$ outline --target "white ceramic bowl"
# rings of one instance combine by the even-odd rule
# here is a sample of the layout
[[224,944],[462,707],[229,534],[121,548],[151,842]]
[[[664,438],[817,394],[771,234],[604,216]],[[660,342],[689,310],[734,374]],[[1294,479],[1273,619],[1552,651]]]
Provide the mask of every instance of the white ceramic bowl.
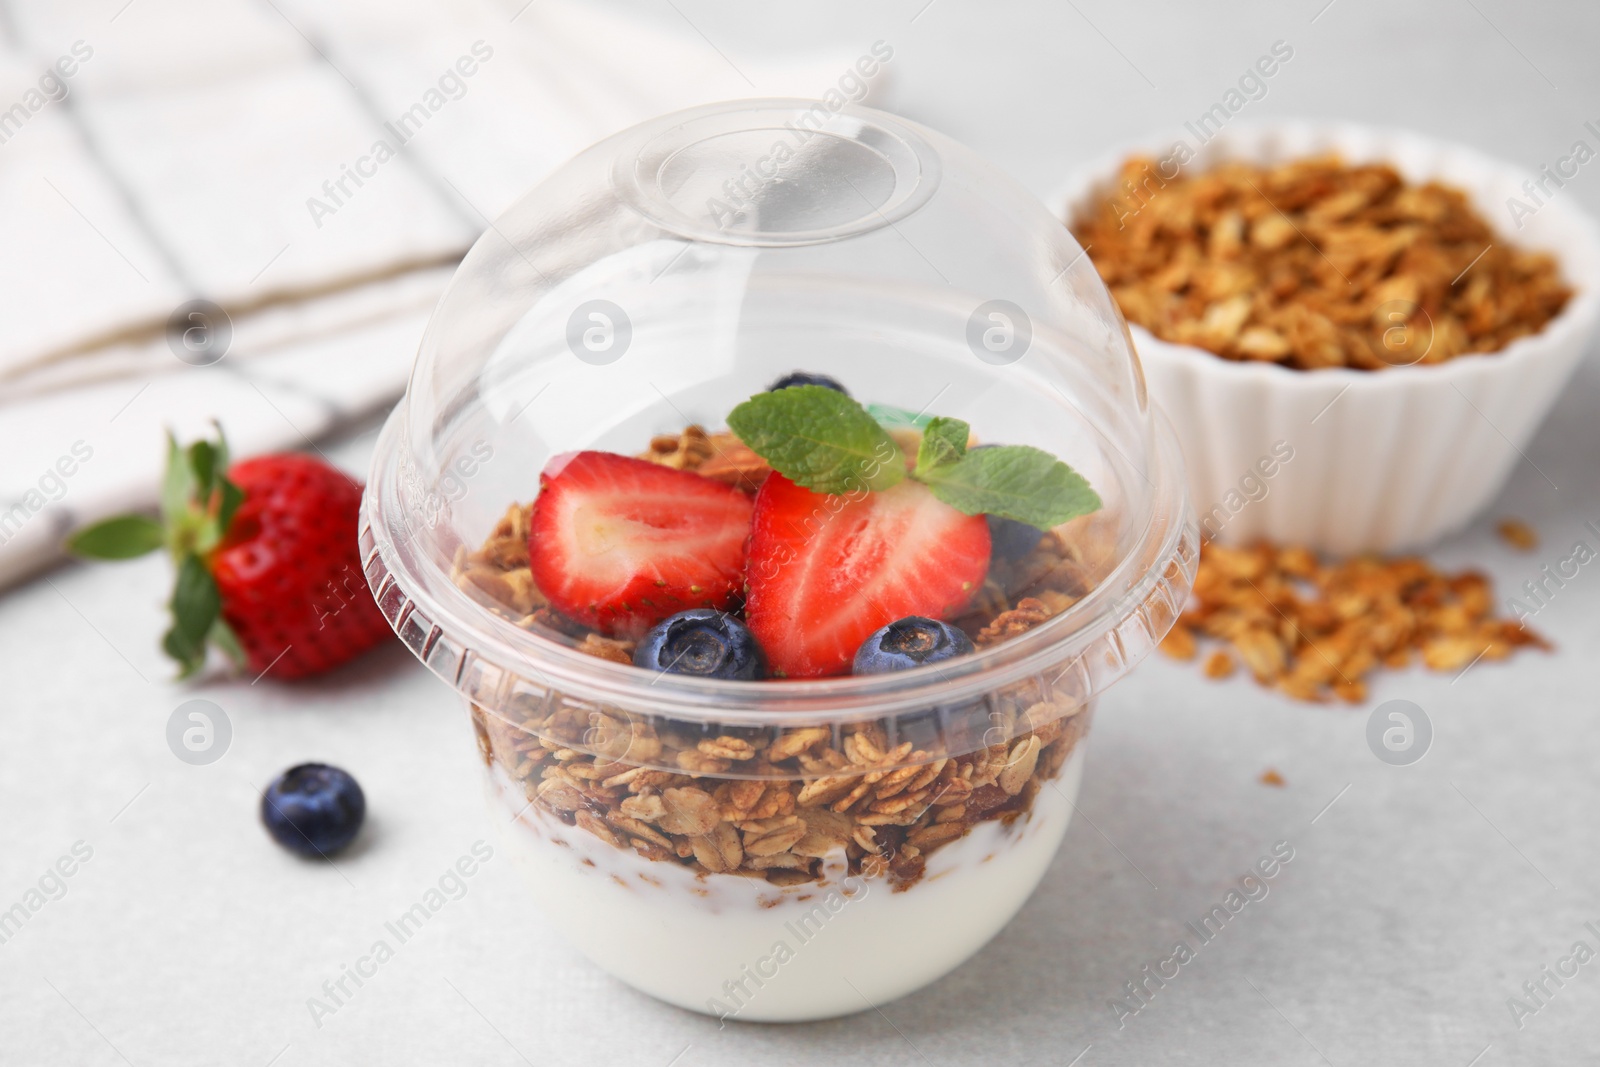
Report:
[[1059,218],[1070,220],[1104,194],[1123,160],[1135,154],[1166,158],[1180,139],[1195,153],[1185,170],[1200,171],[1228,159],[1267,164],[1333,151],[1349,162],[1387,162],[1411,182],[1435,179],[1460,189],[1506,242],[1553,253],[1574,296],[1544,330],[1490,354],[1463,356],[1441,364],[1363,371],[1342,368],[1304,372],[1269,363],[1229,361],[1192,346],[1162,341],[1137,325],[1128,326],[1144,365],[1151,395],[1170,417],[1182,443],[1193,497],[1205,537],[1238,544],[1264,538],[1338,553],[1409,550],[1426,546],[1466,526],[1495,498],[1552,404],[1588,349],[1600,314],[1600,229],[1563,189],[1515,228],[1507,208],[1508,197],[1532,203],[1521,185],[1531,174],[1463,147],[1427,139],[1412,133],[1346,124],[1285,121],[1229,125],[1202,146],[1186,131],[1124,145],[1077,172],[1048,202]]

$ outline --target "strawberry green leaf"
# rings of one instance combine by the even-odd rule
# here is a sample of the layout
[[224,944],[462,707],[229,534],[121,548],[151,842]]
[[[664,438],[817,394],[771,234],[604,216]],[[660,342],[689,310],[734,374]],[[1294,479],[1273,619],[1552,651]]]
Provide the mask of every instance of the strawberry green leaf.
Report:
[[244,497],[243,491],[225,477],[219,469],[215,476],[215,487],[205,502],[203,511],[195,513],[183,526],[184,534],[188,539],[185,547],[202,554],[212,551],[223,541],[233,517]]
[[222,530],[215,522],[207,518],[193,523],[187,534],[186,540],[180,545],[181,550],[203,555],[209,553],[219,545],[222,539]]
[[226,472],[231,461],[230,450],[225,436],[219,423],[213,420],[213,426],[216,431],[217,438],[212,447],[214,458],[214,469],[219,472]]
[[930,487],[936,497],[968,515],[987,514],[1012,519],[1044,530],[1099,509],[1102,501],[1088,483],[1065,463],[1034,447],[1009,445],[968,452],[954,464],[925,471],[919,467],[916,477]]
[[223,476],[219,481],[220,500],[217,513],[217,528],[221,534],[226,534],[233,517],[245,497],[241,488]]
[[194,483],[192,470],[185,455],[170,431],[167,435],[168,455],[161,495],[161,511],[163,519],[168,526],[172,526],[187,515],[193,495]]
[[820,386],[804,385],[758,394],[736,407],[728,416],[728,426],[744,443],[790,480],[815,492],[831,494],[888,489],[906,476],[903,454],[884,428],[855,400],[835,390]]
[[203,665],[205,658],[205,648],[203,643],[196,643],[189,637],[174,627],[168,630],[162,640],[162,650],[179,665],[179,679],[192,677]]
[[924,429],[918,452],[914,477],[922,477],[929,472],[957,462],[964,456],[970,432],[969,424],[956,418],[935,417],[929,421]]
[[220,595],[215,582],[198,555],[188,552],[179,560],[177,577],[171,605],[173,623],[163,640],[163,647],[180,665],[180,677],[189,677],[204,664],[206,641],[220,613]]
[[167,435],[167,465],[160,492],[161,522],[139,515],[113,518],[78,531],[67,541],[68,548],[79,555],[101,559],[126,559],[166,546],[178,570],[170,606],[173,623],[162,638],[162,647],[180,666],[180,677],[190,676],[204,665],[208,643],[213,643],[241,663],[245,656],[236,635],[221,618],[221,595],[203,559],[221,544],[244,498],[244,492],[226,477],[231,455],[220,426],[216,426],[215,440],[198,440],[184,448],[169,431]]
[[69,538],[67,546],[70,551],[82,557],[104,560],[124,560],[143,555],[162,547],[165,542],[165,529],[159,522],[143,516],[129,515],[105,520],[78,531]]
[[188,447],[188,460],[195,486],[194,498],[198,501],[207,501],[211,493],[214,475],[217,473],[216,454],[212,444],[205,440],[197,440]]
[[213,624],[208,635],[208,641],[223,651],[234,664],[242,667],[246,662],[246,655],[235,633],[225,620],[219,615]]

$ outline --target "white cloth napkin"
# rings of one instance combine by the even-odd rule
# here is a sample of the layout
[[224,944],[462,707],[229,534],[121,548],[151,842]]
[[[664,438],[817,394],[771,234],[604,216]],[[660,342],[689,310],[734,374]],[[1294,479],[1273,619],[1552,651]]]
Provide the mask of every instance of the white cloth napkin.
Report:
[[[10,282],[8,313],[0,324],[0,586],[58,558],[61,534],[79,524],[155,500],[165,426],[191,436],[218,418],[239,454],[310,446],[318,437],[390,405],[401,391],[423,324],[454,263],[492,218],[560,162],[601,136],[658,113],[726,97],[785,95],[816,97],[832,88],[856,57],[848,50],[772,63],[733,62],[686,20],[682,34],[636,25],[606,10],[563,0],[204,0],[72,0],[11,6],[0,68],[0,213],[8,222],[0,269]],[[233,333],[224,358],[211,366],[192,366],[175,357],[164,331],[174,308],[201,297],[226,309]]]

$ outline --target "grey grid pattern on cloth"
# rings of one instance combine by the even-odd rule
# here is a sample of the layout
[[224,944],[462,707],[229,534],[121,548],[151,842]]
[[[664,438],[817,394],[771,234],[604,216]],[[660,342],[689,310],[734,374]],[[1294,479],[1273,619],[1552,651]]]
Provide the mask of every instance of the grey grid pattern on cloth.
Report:
[[[0,586],[58,559],[62,534],[81,523],[154,502],[165,428],[190,437],[219,419],[239,455],[302,447],[385,409],[401,393],[426,317],[460,255],[493,218],[552,167],[600,136],[662,111],[735,95],[815,95],[831,84],[848,55],[736,66],[686,27],[682,35],[634,24],[605,10],[559,0],[466,0],[446,6],[417,0],[210,0],[206,4],[143,0],[77,0],[40,6],[0,0],[0,199],[10,230],[0,252],[12,309],[0,331]],[[169,315],[195,298],[226,308],[233,333],[224,359],[201,367],[176,359],[165,332]]]

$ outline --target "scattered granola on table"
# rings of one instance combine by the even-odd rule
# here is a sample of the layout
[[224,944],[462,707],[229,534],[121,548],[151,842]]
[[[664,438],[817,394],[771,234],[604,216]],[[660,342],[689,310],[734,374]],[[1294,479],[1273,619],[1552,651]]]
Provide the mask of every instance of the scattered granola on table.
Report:
[[[1264,545],[1236,549],[1209,542],[1203,546],[1191,605],[1160,647],[1172,658],[1194,659],[1201,637],[1225,641],[1258,682],[1301,700],[1323,702],[1334,696],[1355,704],[1367,699],[1366,677],[1381,667],[1400,669],[1416,660],[1435,671],[1460,672],[1480,659],[1503,660],[1519,647],[1551,648],[1541,636],[1516,621],[1495,616],[1491,581],[1479,572],[1442,573],[1418,557],[1381,558],[1365,556],[1327,563],[1305,548]],[[1226,677],[1215,664],[1220,649],[1205,663],[1208,677]]]
[[1345,164],[1332,155],[1264,167],[1234,162],[1164,181],[1151,173],[1151,160],[1128,159],[1113,188],[1119,192],[1069,223],[1128,319],[1166,341],[1197,346],[1229,359],[1274,362],[1303,371],[1329,367],[1376,369],[1399,365],[1439,363],[1468,353],[1496,352],[1519,337],[1537,333],[1564,307],[1571,294],[1551,256],[1510,247],[1487,225],[1460,191],[1436,182],[1409,184],[1387,164]]
[[1232,657],[1224,650],[1216,649],[1206,659],[1203,669],[1206,676],[1213,679],[1220,679],[1231,677],[1235,671],[1236,665]]
[[1496,528],[1498,534],[1504,542],[1521,551],[1531,551],[1539,545],[1538,533],[1528,524],[1520,520],[1508,517],[1499,521]]

